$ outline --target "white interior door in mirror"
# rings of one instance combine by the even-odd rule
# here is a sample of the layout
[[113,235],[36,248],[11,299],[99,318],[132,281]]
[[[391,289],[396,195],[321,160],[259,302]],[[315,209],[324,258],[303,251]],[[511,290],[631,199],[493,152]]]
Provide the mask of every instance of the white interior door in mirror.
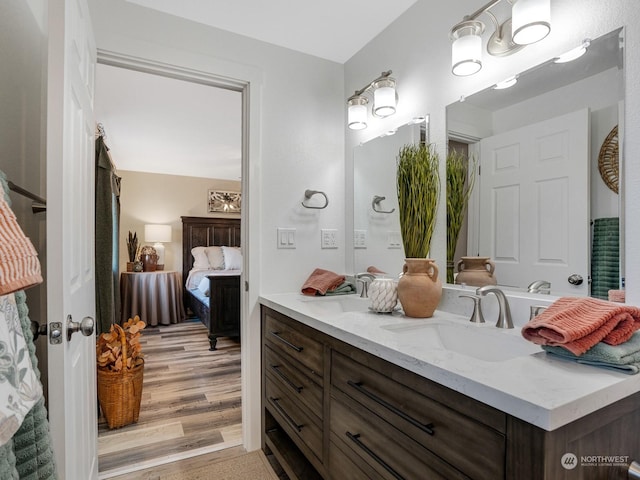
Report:
[[[590,221],[588,196],[589,180],[589,109],[579,111],[483,139],[480,143],[481,165],[478,232],[480,256],[491,256],[496,265],[495,273],[499,284],[522,288],[536,280],[546,280],[551,282],[553,292],[559,294],[588,295]],[[579,286],[567,282],[572,274],[579,274],[584,280]]]

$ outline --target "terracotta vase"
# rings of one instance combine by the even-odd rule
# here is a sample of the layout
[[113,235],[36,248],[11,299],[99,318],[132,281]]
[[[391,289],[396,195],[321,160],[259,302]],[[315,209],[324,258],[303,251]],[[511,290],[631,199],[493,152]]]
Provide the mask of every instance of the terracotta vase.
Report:
[[479,287],[487,285],[497,285],[497,280],[494,275],[495,265],[488,257],[462,257],[457,266],[458,274],[455,280],[455,284],[465,284],[471,286],[475,286]]
[[398,283],[398,298],[406,316],[417,318],[431,318],[438,305],[442,295],[442,284],[438,277],[438,269],[433,259],[419,258],[406,258],[403,270],[403,274]]

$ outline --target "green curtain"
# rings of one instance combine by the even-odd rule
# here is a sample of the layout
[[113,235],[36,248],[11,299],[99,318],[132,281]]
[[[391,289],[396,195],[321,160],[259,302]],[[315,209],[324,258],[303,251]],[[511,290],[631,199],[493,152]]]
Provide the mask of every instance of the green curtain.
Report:
[[96,335],[108,331],[111,325],[120,319],[119,270],[118,264],[119,254],[118,243],[119,233],[120,204],[119,200],[120,192],[120,179],[117,175],[109,154],[109,150],[102,136],[96,138],[95,155],[96,170],[95,177],[95,259],[96,317]]

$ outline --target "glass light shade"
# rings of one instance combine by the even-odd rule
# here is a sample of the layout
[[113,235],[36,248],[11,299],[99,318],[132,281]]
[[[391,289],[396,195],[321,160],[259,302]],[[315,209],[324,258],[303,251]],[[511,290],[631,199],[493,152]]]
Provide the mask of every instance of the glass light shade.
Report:
[[567,63],[577,59],[584,55],[590,45],[590,40],[585,40],[580,46],[573,49],[560,56],[553,61],[556,63]]
[[396,112],[396,100],[395,81],[391,79],[385,79],[376,83],[377,87],[374,84],[374,96],[373,113],[379,117],[386,117],[392,115]]
[[512,7],[512,38],[515,43],[521,45],[528,45],[539,41],[546,37],[550,31],[550,0],[517,0]]
[[368,101],[366,97],[358,96],[353,96],[348,101],[348,128],[355,130],[361,130],[367,128],[367,106]]
[[482,53],[482,38],[478,35],[470,34],[460,36],[453,41],[452,46],[452,74],[459,76],[465,76],[477,73],[482,67],[481,57]]
[[493,88],[498,90],[500,89],[504,89],[509,88],[517,83],[517,76],[513,76],[508,78],[501,82],[498,82]]

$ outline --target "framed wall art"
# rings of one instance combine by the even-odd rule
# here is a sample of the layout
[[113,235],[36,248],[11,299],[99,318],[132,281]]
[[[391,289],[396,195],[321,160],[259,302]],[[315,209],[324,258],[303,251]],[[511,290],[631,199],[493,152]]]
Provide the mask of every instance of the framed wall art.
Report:
[[241,193],[237,192],[222,191],[216,190],[208,190],[208,213],[241,213]]

